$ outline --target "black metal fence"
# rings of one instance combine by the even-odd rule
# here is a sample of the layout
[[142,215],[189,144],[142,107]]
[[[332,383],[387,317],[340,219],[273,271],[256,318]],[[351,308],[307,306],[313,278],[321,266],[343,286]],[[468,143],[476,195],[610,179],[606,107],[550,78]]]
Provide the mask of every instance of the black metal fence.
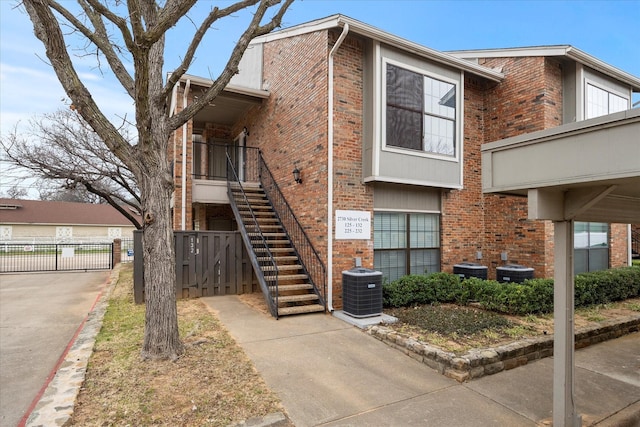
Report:
[[133,262],[134,258],[134,239],[132,238],[127,239],[123,238],[121,241],[121,262]]
[[110,269],[114,266],[113,253],[113,243],[75,243],[53,244],[11,244],[5,243],[0,245],[0,273],[17,272],[52,271],[74,271],[79,270],[84,271],[93,270]]

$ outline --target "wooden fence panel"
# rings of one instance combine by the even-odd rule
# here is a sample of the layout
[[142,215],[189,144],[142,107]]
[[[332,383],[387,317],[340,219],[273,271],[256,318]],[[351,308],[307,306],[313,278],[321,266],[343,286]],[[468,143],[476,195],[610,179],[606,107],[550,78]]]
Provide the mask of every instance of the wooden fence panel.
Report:
[[[174,231],[175,241],[176,263],[176,298],[190,298],[204,296],[239,294],[259,291],[257,280],[245,249],[239,232],[189,231]],[[144,299],[144,285],[142,257],[137,255],[134,259],[134,295],[136,303],[142,303]],[[135,243],[134,254],[142,254],[141,233],[137,232],[134,236]]]

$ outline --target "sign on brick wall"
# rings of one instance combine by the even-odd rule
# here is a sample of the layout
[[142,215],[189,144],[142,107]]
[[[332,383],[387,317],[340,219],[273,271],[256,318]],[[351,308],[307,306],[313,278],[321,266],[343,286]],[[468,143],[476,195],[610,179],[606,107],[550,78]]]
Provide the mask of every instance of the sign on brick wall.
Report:
[[366,211],[336,210],[335,223],[335,239],[370,239],[371,233],[371,212]]

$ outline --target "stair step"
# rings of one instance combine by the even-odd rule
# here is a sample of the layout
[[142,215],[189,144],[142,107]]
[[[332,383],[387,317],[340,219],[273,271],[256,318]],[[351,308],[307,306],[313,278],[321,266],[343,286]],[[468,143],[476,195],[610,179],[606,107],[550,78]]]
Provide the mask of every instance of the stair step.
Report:
[[288,275],[278,275],[278,281],[300,280],[304,280],[308,279],[308,275],[306,274],[292,274]]
[[238,205],[241,210],[243,209],[245,210],[251,207],[254,209],[272,209],[271,205],[267,201],[263,202],[265,203],[259,202],[254,201],[256,200],[248,199],[249,205],[243,203]]
[[[267,211],[253,211],[254,216],[259,217],[257,216],[261,216],[263,217],[267,216],[275,218],[275,213],[271,210]],[[246,215],[248,214],[242,215],[245,211],[241,212],[241,216],[244,222],[244,218],[252,218],[251,215]]]
[[308,294],[292,295],[278,295],[278,303],[283,303],[302,302],[315,301],[319,299],[317,295],[313,293]]
[[[298,264],[293,264],[289,265],[276,265],[276,268],[278,272],[291,271],[298,271],[302,269],[302,268],[303,267]],[[269,266],[262,269],[264,271],[273,271],[273,267]]]
[[289,265],[277,265],[277,268],[279,272],[284,271],[297,271],[303,268],[302,267],[302,266],[298,264],[293,264]]
[[286,284],[288,285],[280,284],[278,285],[278,289],[279,293],[289,292],[294,291],[309,290],[313,289],[313,285],[308,283],[302,283],[300,284]]
[[[284,247],[280,248],[270,248],[270,252],[273,253],[291,253],[294,251],[293,248],[289,247]],[[255,253],[256,252],[267,252],[268,248],[260,247],[254,248]]]
[[304,305],[288,307],[278,307],[278,314],[279,316],[299,314],[309,313],[316,312],[323,312],[325,309],[323,305],[317,304],[311,304],[307,305]]
[[[265,210],[267,209],[272,210],[271,205],[260,205],[254,206],[256,205],[251,205],[251,208],[256,209]],[[249,206],[247,205],[239,205],[238,208],[240,211],[244,211],[249,210]]]
[[[242,185],[244,190],[247,191],[264,191],[260,183],[256,182],[243,182]],[[239,187],[237,183],[231,183],[231,184],[234,189],[238,189]]]
[[254,193],[250,194],[245,193],[243,196],[242,193],[235,193],[232,197],[236,200],[244,200],[245,198],[250,202],[255,202],[262,203],[266,202],[269,203],[269,199],[267,199],[267,196],[263,194]]
[[[289,245],[291,241],[287,240],[275,240],[265,239],[266,244],[270,246],[275,245]],[[258,243],[262,243],[262,240],[256,235],[254,236],[250,235],[250,237]]]
[[278,262],[293,261],[297,261],[298,259],[298,257],[294,255],[290,256],[279,256],[275,257],[275,260]]

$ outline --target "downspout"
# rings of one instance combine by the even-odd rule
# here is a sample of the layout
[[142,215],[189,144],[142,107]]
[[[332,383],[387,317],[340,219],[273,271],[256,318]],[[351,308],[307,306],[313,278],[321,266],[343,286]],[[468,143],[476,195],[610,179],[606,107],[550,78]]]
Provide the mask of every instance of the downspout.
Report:
[[334,311],[332,302],[333,300],[333,144],[334,140],[333,131],[333,122],[334,118],[333,109],[334,108],[333,59],[335,53],[346,37],[349,31],[349,25],[345,22],[342,32],[329,53],[328,62],[328,169],[328,175],[327,234],[327,240],[328,244],[327,251],[327,280],[328,290],[327,299],[329,313]]
[[[177,113],[177,92],[182,82],[178,81],[173,87],[169,112],[169,117],[171,117]],[[172,157],[171,162],[172,183],[175,183],[175,179],[176,175],[175,167],[177,148],[177,139],[175,133],[172,139],[173,141],[173,159]],[[172,212],[175,207],[175,187],[172,193],[170,205]]]
[[627,260],[628,266],[632,266],[633,264],[633,260],[632,255],[633,253],[632,248],[632,244],[633,240],[631,224],[627,224],[627,247],[628,245],[627,251],[628,249]]
[[[187,179],[186,175],[187,165],[186,166],[187,157],[186,153],[187,149],[187,134],[188,126],[187,122],[183,125],[182,146],[182,183],[181,222],[181,230],[186,230],[186,209]],[[191,81],[187,79],[183,95],[183,101],[182,108],[185,109],[187,105],[187,99]]]

